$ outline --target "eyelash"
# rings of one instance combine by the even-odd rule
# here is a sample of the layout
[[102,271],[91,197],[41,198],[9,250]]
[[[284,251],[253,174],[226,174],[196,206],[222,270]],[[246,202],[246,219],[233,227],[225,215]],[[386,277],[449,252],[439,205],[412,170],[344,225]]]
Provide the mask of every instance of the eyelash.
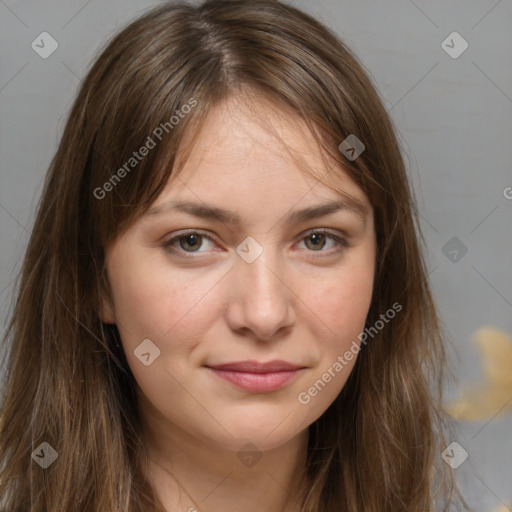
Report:
[[[316,229],[310,231],[299,240],[302,241],[315,234],[322,234],[336,242],[338,247],[332,250],[325,251],[323,250],[316,251],[308,250],[313,257],[326,257],[343,251],[350,247],[347,240],[335,234],[328,230],[322,229]],[[195,251],[189,252],[171,246],[181,239],[193,234],[200,235],[203,239],[205,238],[215,243],[212,237],[198,230],[188,230],[180,233],[167,240],[163,245],[164,249],[184,258],[197,258],[196,254],[203,254],[200,252]],[[320,254],[315,254],[317,252]]]

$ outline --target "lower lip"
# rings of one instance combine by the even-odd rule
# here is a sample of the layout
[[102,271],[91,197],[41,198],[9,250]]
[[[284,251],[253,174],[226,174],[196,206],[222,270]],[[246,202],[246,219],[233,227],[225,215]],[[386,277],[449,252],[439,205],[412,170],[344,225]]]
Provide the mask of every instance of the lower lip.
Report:
[[274,391],[283,387],[298,374],[300,370],[274,372],[264,373],[255,373],[241,372],[229,370],[221,370],[210,368],[211,371],[221,378],[230,382],[248,391],[257,393]]

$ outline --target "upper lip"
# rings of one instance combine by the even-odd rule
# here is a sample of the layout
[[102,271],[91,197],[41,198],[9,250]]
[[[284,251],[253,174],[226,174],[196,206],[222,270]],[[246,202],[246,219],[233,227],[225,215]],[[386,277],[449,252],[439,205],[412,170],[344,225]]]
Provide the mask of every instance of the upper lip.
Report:
[[304,367],[280,360],[276,360],[265,362],[261,362],[250,360],[246,361],[232,362],[221,364],[207,366],[213,369],[227,371],[234,371],[248,373],[267,373],[287,371],[295,371],[304,368]]

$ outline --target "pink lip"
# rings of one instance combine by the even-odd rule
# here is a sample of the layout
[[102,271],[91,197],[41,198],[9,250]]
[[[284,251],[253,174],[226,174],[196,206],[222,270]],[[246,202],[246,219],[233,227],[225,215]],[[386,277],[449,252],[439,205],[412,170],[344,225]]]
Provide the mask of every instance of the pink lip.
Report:
[[279,360],[262,363],[255,361],[245,361],[228,363],[217,365],[208,366],[209,369],[218,376],[248,391],[255,392],[268,392],[276,390],[282,387],[294,377],[296,376],[303,367]]

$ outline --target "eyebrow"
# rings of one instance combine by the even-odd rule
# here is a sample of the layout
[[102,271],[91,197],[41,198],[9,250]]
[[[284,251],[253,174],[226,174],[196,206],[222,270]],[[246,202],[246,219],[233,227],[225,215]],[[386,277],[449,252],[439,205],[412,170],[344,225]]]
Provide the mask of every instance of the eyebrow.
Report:
[[[242,219],[237,213],[214,206],[201,203],[197,203],[189,201],[169,201],[150,208],[148,212],[149,215],[155,215],[170,211],[174,211],[183,212],[201,218],[218,221],[229,225],[238,226],[242,224]],[[358,200],[354,198],[345,197],[338,200],[293,211],[289,213],[285,216],[284,220],[286,224],[300,223],[312,219],[324,216],[341,211],[347,211],[355,214],[365,220],[368,214],[368,210],[366,206]]]

